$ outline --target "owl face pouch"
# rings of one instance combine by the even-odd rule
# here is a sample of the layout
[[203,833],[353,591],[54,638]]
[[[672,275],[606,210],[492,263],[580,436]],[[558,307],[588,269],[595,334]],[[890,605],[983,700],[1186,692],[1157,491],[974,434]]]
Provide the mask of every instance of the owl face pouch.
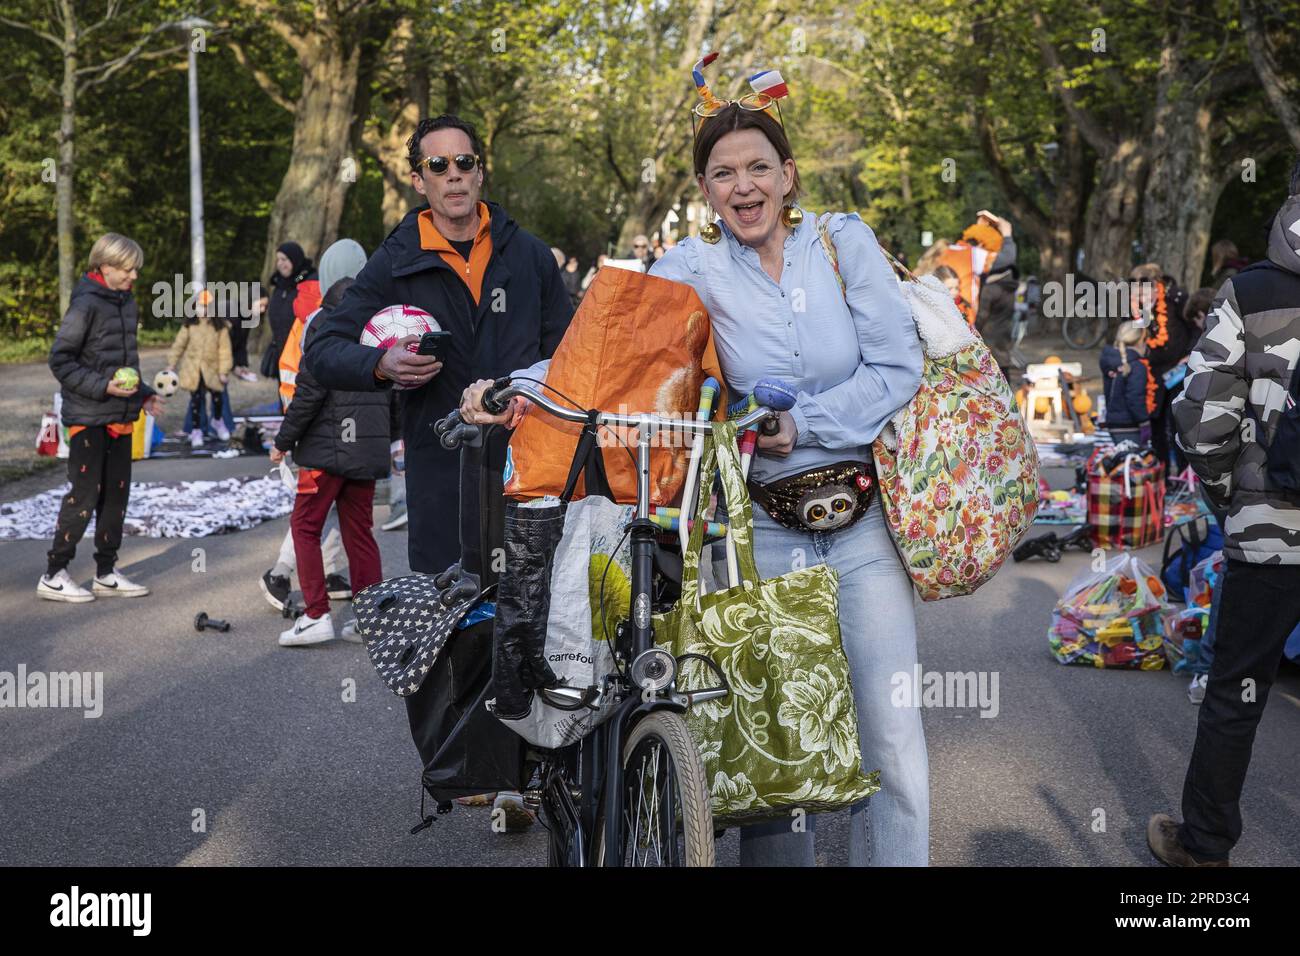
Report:
[[865,514],[872,500],[876,483],[873,464],[856,461],[847,461],[820,467],[768,483],[750,479],[747,483],[753,500],[759,503],[776,522],[792,530],[829,533],[840,531],[852,525]]

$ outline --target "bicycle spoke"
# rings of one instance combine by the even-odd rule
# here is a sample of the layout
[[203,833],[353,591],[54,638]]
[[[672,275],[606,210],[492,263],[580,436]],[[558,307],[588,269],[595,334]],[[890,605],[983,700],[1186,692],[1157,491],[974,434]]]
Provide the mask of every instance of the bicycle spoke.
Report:
[[[701,834],[700,803],[695,791],[684,792],[681,760],[696,758],[697,754],[684,729],[671,725],[678,718],[657,716],[649,719],[670,726],[672,737],[659,727],[642,737],[625,757],[623,817],[621,857],[625,865],[635,867],[679,867],[687,865],[712,865],[712,855],[704,847],[692,845],[692,834]],[[698,770],[690,779],[698,779]]]

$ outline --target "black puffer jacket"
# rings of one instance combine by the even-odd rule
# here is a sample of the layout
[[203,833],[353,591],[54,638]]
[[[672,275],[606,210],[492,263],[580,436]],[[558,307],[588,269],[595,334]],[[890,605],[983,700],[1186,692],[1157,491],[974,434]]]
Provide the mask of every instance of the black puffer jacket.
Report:
[[107,388],[116,370],[125,366],[140,370],[137,341],[138,312],[133,293],[112,290],[83,274],[74,288],[67,313],[63,318],[47,363],[62,387],[62,424],[96,426],[136,421],[143,403],[154,391],[143,382],[131,398],[108,396]]
[[1215,503],[1226,508],[1224,554],[1230,559],[1260,564],[1300,565],[1300,499],[1272,484],[1267,469],[1268,455],[1284,413],[1293,376],[1300,375],[1300,193],[1285,201],[1271,227],[1267,260],[1245,268],[1219,288],[1203,334],[1189,358],[1186,385],[1171,407],[1178,426],[1178,443]]
[[[277,449],[292,453],[298,466],[317,469],[349,479],[364,480],[385,478],[390,472],[390,444],[401,433],[393,391],[348,391],[324,388],[304,366],[298,373],[296,390],[275,441]],[[321,315],[317,315],[304,334],[304,348],[319,329]]]

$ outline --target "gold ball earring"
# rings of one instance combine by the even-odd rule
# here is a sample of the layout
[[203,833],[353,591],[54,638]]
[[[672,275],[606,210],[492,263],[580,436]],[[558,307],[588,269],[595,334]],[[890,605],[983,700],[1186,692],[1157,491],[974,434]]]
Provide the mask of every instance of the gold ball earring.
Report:
[[702,241],[711,244],[715,244],[721,240],[721,230],[716,219],[711,218],[715,215],[710,205],[709,210],[710,221],[701,226],[699,232],[699,236]]
[[783,207],[781,215],[781,220],[786,227],[795,228],[804,220],[804,213],[800,208],[792,204]]

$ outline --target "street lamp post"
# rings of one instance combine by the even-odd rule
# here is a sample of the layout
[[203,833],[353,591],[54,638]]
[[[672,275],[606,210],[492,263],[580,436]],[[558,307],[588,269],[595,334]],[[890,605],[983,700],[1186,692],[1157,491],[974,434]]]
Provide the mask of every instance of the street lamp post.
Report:
[[201,303],[205,301],[206,269],[199,120],[197,56],[194,31],[212,29],[213,23],[195,16],[189,16],[174,25],[189,37],[188,52],[189,154],[192,278],[198,297],[196,301]]

